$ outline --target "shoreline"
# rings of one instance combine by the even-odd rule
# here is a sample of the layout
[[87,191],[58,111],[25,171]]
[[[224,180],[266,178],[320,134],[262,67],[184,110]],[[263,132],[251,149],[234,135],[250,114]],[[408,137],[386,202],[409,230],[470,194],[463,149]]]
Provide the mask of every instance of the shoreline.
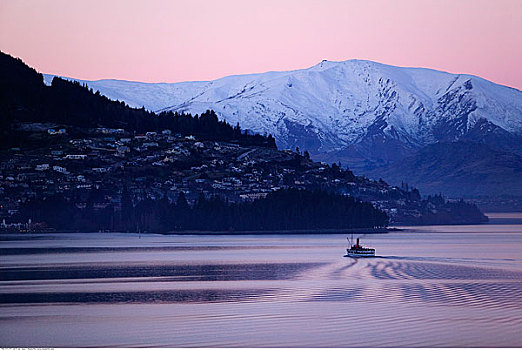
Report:
[[319,234],[336,234],[357,233],[372,234],[387,233],[393,231],[401,231],[401,229],[393,228],[362,228],[358,229],[313,229],[309,230],[305,229],[299,230],[255,230],[233,231],[172,231],[160,234],[169,235],[286,235]]
[[195,230],[160,232],[130,232],[108,231],[100,231],[84,232],[51,230],[53,231],[36,231],[32,232],[28,231],[2,231],[0,234],[19,234],[23,233],[32,234],[63,233],[118,233],[141,234],[181,235],[233,235],[292,235],[315,234],[353,234],[357,233],[366,234],[379,234],[391,232],[402,231],[404,230],[394,227],[389,227],[387,228],[376,228],[342,229],[319,229],[285,230],[255,230],[233,231],[199,231]]

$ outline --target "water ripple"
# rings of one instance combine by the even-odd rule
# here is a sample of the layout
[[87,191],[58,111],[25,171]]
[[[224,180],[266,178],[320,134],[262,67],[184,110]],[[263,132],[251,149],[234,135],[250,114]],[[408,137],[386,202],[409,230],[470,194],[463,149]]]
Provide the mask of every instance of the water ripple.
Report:
[[497,279],[522,280],[522,272],[472,266],[465,266],[456,264],[426,263],[416,262],[374,261],[367,264],[372,276],[379,279],[413,279],[417,280],[434,279],[467,280],[480,280]]

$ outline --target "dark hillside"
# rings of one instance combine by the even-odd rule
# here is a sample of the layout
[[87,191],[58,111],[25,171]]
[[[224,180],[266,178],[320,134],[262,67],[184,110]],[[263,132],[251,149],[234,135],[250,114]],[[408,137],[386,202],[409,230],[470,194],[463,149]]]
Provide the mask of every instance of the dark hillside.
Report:
[[381,177],[390,183],[397,183],[406,182],[420,189],[423,194],[436,194],[442,191],[446,195],[454,197],[492,196],[522,196],[522,156],[517,154],[495,149],[485,144],[461,141],[453,143],[439,143],[427,146],[411,156],[399,162],[372,170],[368,175]]
[[69,132],[82,133],[86,129],[102,127],[125,130],[132,133],[141,133],[166,129],[185,135],[194,135],[200,139],[220,141],[236,141],[241,144],[275,148],[275,140],[270,136],[252,135],[241,131],[240,126],[233,127],[227,123],[219,121],[213,110],[194,116],[188,114],[164,113],[159,116],[144,109],[131,108],[123,102],[113,101],[76,82],[72,82],[55,77],[50,87],[43,84],[43,76],[17,59],[0,52],[0,93],[1,135],[0,148],[19,147],[34,140],[19,127],[22,123],[40,123],[53,124],[75,128]]

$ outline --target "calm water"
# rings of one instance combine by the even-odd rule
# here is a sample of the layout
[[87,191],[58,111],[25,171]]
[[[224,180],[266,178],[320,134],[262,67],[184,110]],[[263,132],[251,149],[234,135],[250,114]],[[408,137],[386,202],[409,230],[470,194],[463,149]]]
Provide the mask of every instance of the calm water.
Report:
[[402,232],[363,236],[362,242],[377,249],[378,258],[357,259],[343,257],[347,243],[345,235],[239,236],[200,237],[124,234],[68,234],[2,235],[0,243],[0,342],[1,346],[113,347],[117,346],[182,347],[363,347],[397,346],[406,347],[484,346],[493,347],[522,346],[522,214],[504,218],[498,214],[491,225],[419,227]]

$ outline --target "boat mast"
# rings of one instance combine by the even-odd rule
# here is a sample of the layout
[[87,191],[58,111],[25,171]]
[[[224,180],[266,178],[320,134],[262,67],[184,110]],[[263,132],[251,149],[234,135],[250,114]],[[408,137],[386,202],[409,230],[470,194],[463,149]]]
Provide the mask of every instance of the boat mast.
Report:
[[347,239],[351,248],[352,244],[353,246],[353,232],[351,235],[351,240],[348,236]]

